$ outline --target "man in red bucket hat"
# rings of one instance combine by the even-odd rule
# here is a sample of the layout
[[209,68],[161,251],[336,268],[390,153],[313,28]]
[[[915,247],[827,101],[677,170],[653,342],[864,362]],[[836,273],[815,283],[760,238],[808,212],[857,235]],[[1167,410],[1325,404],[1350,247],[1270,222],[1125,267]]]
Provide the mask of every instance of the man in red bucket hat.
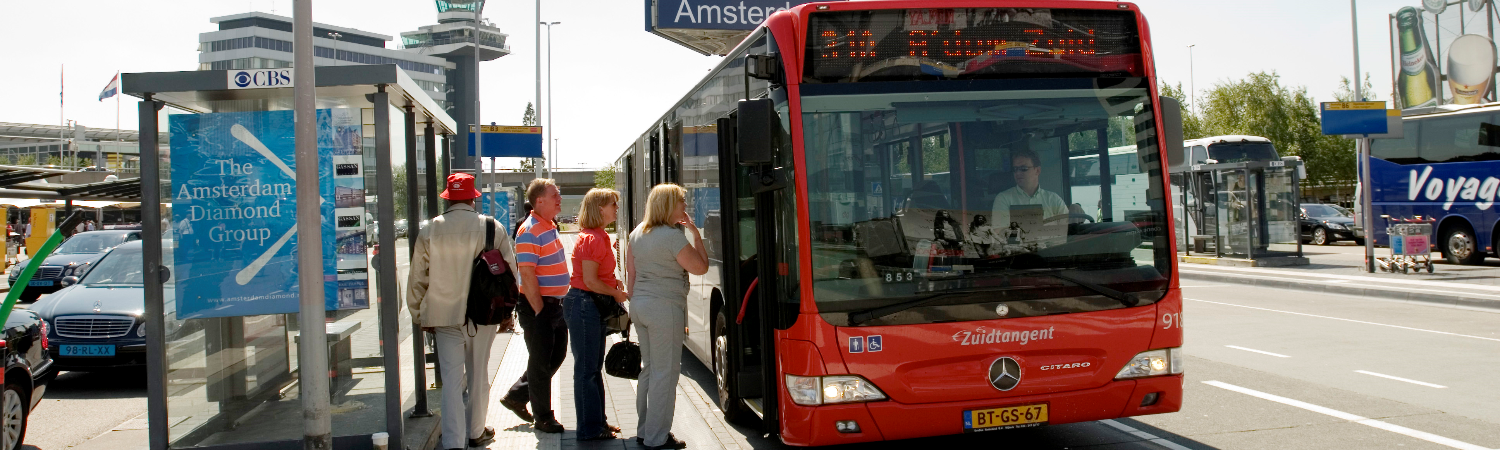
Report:
[[[422,328],[435,334],[443,386],[441,426],[443,449],[453,449],[482,446],[493,439],[496,431],[485,426],[491,380],[487,376],[487,362],[496,332],[497,325],[478,325],[478,331],[466,329],[477,325],[466,323],[466,309],[472,262],[483,249],[487,223],[495,227],[493,247],[500,250],[511,270],[516,271],[513,240],[501,224],[476,212],[473,201],[482,195],[475,187],[473,176],[464,172],[449,175],[440,197],[446,200],[446,210],[418,232],[410,263],[407,303],[414,321]],[[467,406],[462,393],[466,384],[469,391]]]

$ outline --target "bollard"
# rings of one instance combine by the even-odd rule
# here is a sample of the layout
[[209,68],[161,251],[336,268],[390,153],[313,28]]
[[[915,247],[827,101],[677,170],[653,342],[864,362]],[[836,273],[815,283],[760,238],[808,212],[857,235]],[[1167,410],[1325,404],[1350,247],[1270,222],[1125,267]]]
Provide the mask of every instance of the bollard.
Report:
[[385,432],[379,432],[372,434],[372,438],[373,448],[376,450],[388,450],[389,435]]

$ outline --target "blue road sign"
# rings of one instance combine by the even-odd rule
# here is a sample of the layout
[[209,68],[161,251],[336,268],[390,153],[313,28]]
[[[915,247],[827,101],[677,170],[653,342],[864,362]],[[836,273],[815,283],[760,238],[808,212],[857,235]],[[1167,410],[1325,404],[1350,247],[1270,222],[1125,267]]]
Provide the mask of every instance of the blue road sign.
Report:
[[[542,145],[542,127],[528,126],[507,126],[485,125],[480,128],[484,134],[483,141],[482,157],[504,157],[543,158]],[[473,152],[475,136],[472,130],[468,135],[469,156],[474,156]]]
[[1388,117],[1393,116],[1399,119],[1400,115],[1399,110],[1387,109],[1385,102],[1323,102],[1321,106],[1322,132],[1326,135],[1363,135],[1386,134],[1388,130]]

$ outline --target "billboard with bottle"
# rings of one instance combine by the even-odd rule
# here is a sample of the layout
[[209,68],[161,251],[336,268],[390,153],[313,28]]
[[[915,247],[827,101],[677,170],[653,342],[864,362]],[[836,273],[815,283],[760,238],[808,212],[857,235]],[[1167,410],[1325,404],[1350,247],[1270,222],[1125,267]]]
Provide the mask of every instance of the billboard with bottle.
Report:
[[1461,105],[1493,102],[1497,100],[1495,83],[1496,55],[1493,31],[1498,22],[1493,0],[1422,0],[1421,7],[1405,7],[1390,16],[1394,90],[1397,104],[1400,109],[1424,108],[1442,105]]

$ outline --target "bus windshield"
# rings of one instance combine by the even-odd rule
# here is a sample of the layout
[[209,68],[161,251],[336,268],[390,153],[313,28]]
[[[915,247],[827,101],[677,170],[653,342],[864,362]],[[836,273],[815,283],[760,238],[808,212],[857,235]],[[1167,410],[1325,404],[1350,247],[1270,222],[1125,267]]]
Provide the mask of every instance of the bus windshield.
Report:
[[1128,292],[1165,290],[1170,261],[1162,230],[1164,216],[1159,169],[1145,170],[1159,164],[1154,133],[1137,134],[1137,130],[1151,130],[1149,82],[1140,78],[1112,79],[1030,80],[1022,90],[1014,83],[993,81],[919,82],[804,87],[802,103],[815,295],[820,312],[854,311],[955,292],[951,304],[1093,295],[1076,289],[1082,285],[1031,274],[1047,271],[1067,271],[1067,277]]

